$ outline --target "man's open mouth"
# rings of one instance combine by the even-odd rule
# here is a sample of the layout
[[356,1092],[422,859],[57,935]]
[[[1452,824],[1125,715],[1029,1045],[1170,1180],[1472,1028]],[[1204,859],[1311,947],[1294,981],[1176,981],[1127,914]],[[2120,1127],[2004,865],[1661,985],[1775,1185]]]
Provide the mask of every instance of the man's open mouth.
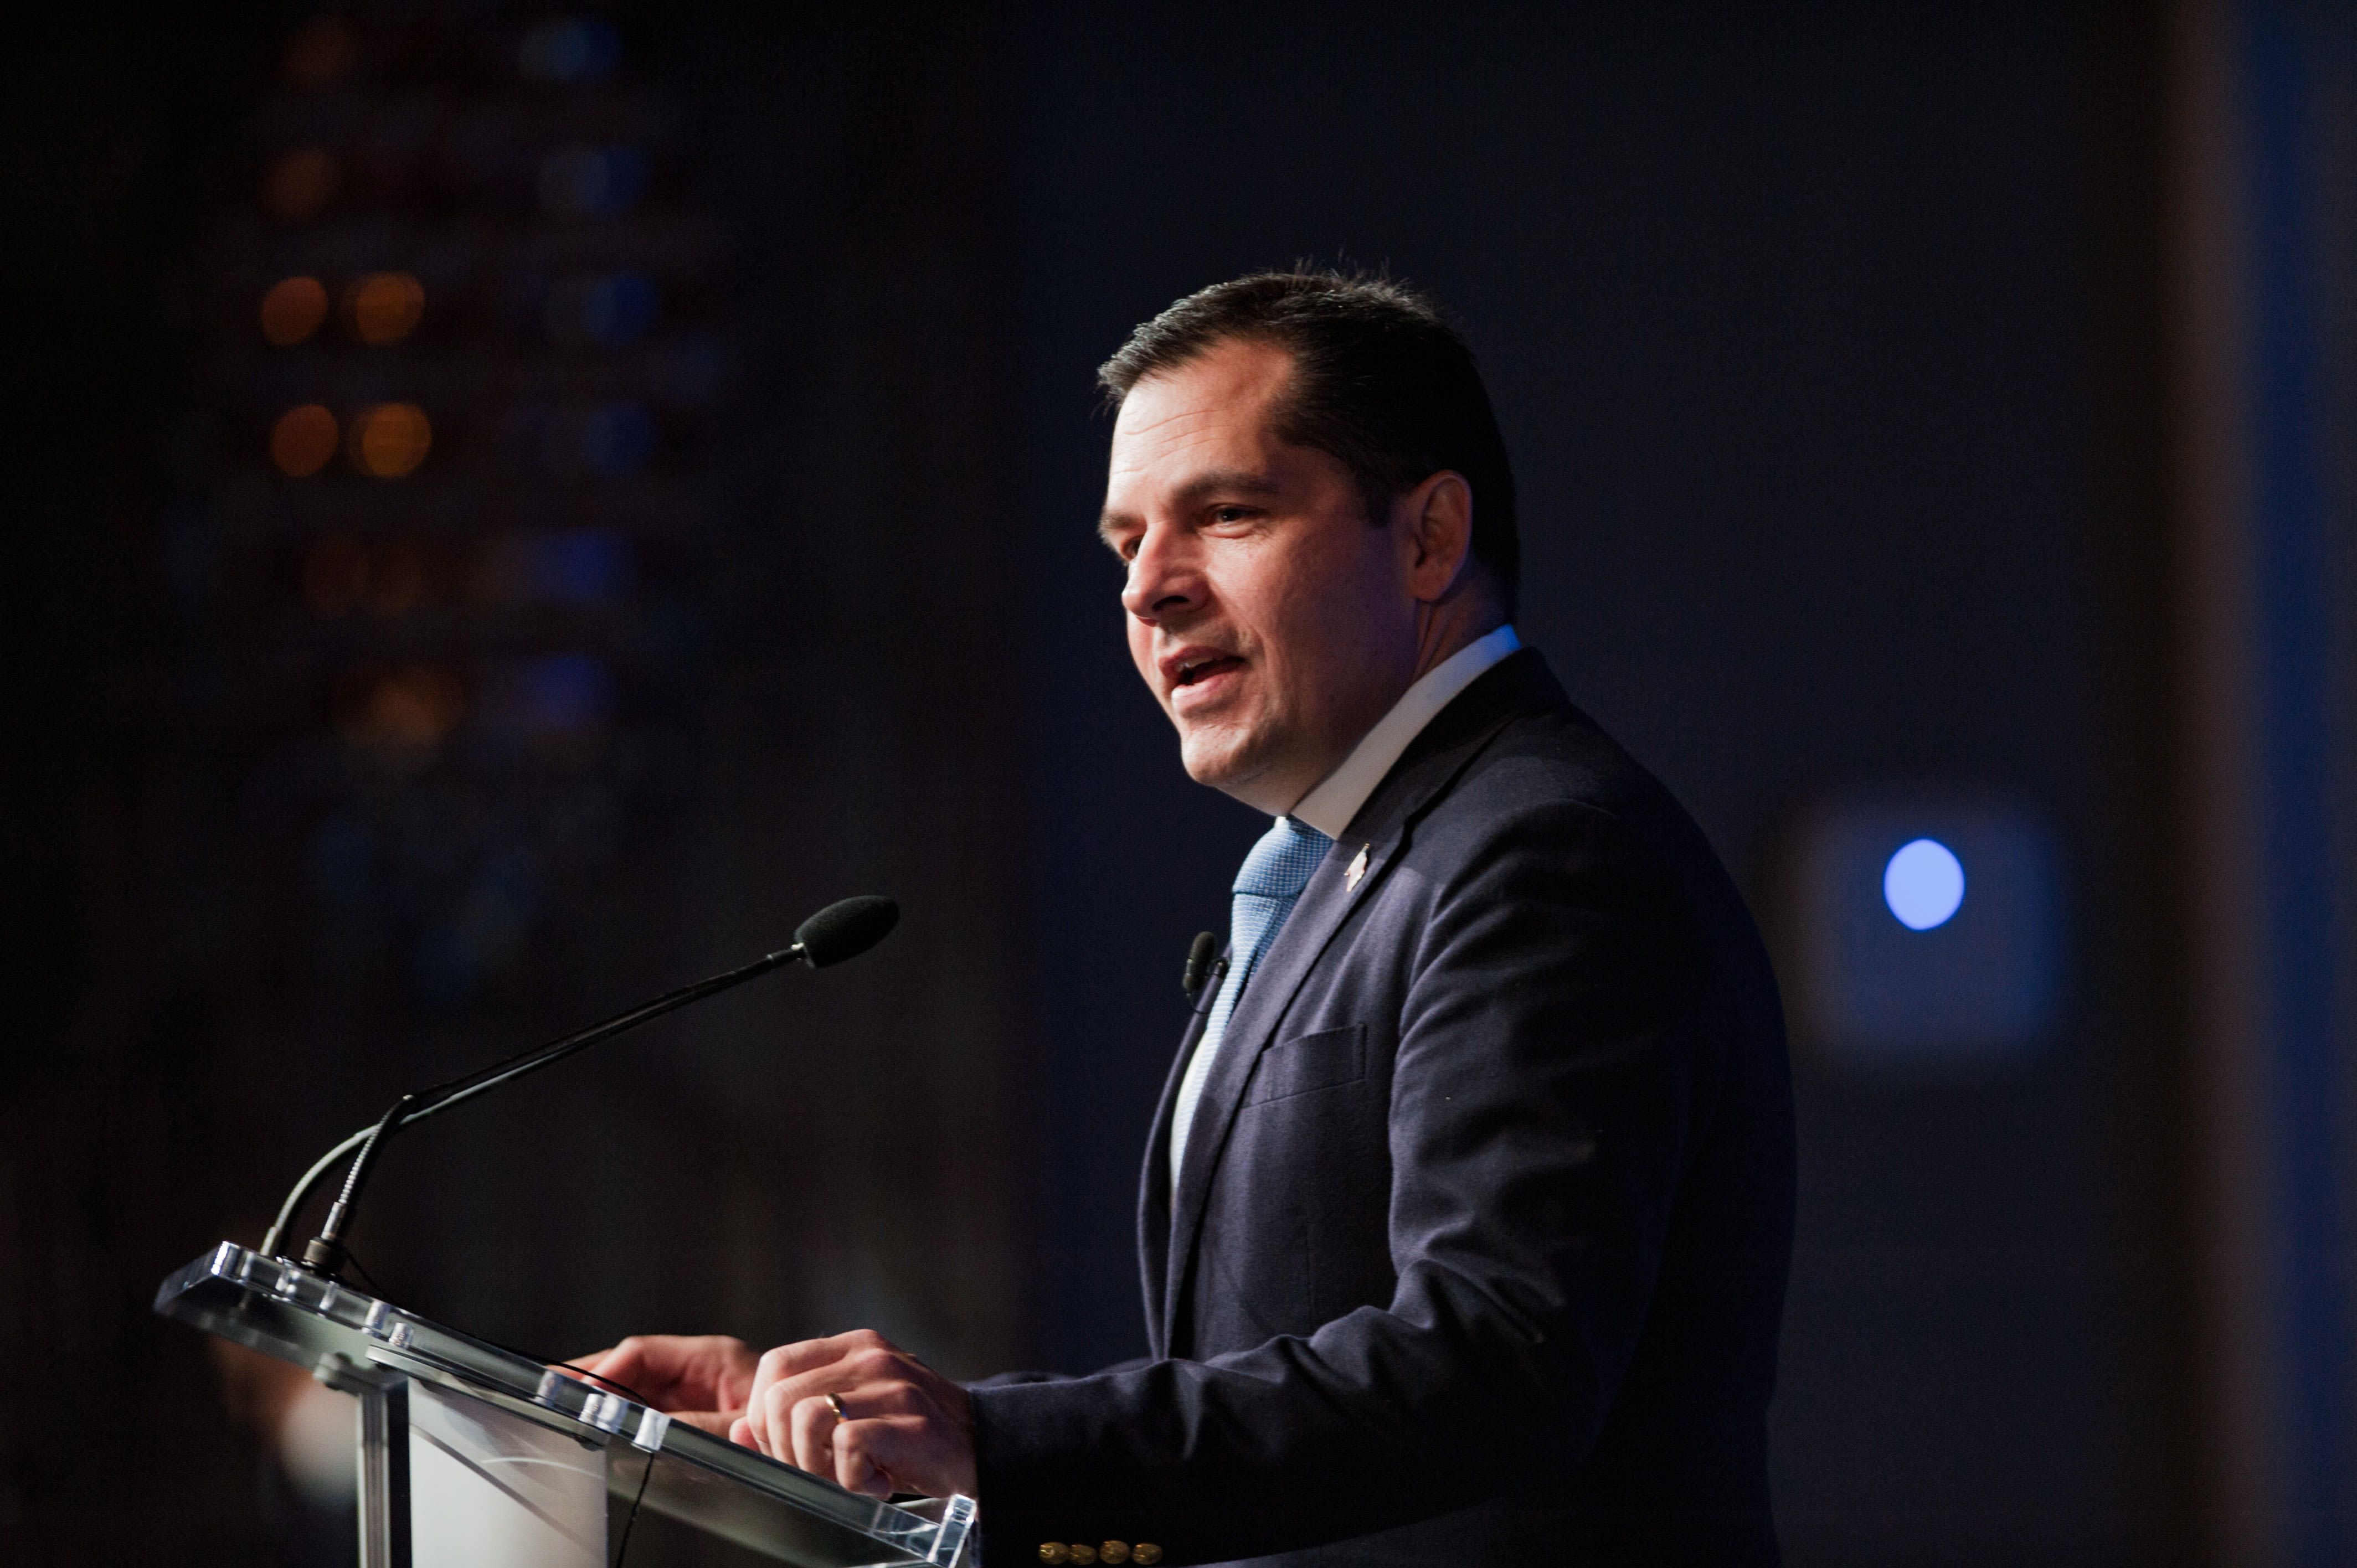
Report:
[[1182,687],[1193,684],[1209,675],[1229,667],[1239,665],[1242,661],[1233,656],[1215,655],[1181,662],[1176,673],[1175,685]]

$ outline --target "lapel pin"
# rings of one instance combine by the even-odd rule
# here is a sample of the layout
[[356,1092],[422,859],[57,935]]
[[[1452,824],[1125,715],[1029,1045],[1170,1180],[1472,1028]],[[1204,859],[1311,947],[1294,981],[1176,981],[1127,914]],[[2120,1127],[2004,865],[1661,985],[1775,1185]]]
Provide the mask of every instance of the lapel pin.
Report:
[[1367,870],[1370,845],[1362,845],[1346,871],[1346,891],[1353,891]]

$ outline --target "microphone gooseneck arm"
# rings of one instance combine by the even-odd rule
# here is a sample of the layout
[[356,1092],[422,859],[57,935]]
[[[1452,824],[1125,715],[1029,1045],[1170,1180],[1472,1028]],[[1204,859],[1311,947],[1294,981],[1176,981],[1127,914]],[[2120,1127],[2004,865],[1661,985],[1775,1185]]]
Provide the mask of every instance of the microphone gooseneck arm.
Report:
[[390,1133],[409,1119],[421,1096],[406,1093],[388,1111],[383,1118],[368,1133],[359,1153],[350,1167],[341,1194],[331,1206],[320,1234],[306,1246],[303,1261],[307,1266],[320,1270],[331,1278],[339,1276],[347,1254],[339,1239],[346,1219]]
[[372,1126],[351,1134],[335,1145],[311,1166],[290,1191],[264,1239],[261,1251],[266,1256],[277,1256],[278,1240],[313,1192],[340,1161],[368,1140],[375,1130]]
[[890,899],[865,897],[844,900],[819,912],[797,929],[795,943],[738,968],[685,986],[538,1048],[401,1098],[378,1122],[344,1139],[316,1163],[289,1192],[263,1243],[264,1255],[276,1256],[278,1245],[306,1201],[340,1160],[357,1149],[342,1189],[317,1237],[305,1247],[303,1264],[336,1278],[347,1256],[341,1239],[354,1204],[390,1138],[403,1127],[440,1113],[640,1025],[798,960],[816,969],[856,955],[882,940],[897,922],[898,908]]
[[345,1262],[341,1236],[351,1208],[393,1133],[404,1126],[436,1114],[681,1007],[757,977],[804,955],[800,942],[740,968],[686,986],[536,1049],[418,1092],[402,1096],[377,1123],[347,1138],[309,1170],[289,1196],[264,1244],[264,1255],[275,1255],[275,1244],[311,1191],[345,1154],[358,1147],[340,1192],[320,1233],[305,1249],[303,1262],[333,1276]]

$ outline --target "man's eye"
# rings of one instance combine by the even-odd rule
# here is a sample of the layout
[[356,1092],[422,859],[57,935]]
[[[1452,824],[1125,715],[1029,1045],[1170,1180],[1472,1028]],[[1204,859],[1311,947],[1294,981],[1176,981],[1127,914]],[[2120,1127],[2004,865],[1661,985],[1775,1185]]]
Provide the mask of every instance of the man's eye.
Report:
[[1240,506],[1222,506],[1214,509],[1213,515],[1215,521],[1225,522],[1233,522],[1243,521],[1250,515],[1250,509]]

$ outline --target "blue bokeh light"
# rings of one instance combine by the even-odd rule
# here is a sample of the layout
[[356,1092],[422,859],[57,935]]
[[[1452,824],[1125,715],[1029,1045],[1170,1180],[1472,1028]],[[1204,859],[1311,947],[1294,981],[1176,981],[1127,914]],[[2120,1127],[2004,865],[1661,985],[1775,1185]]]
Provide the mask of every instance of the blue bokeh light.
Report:
[[643,336],[652,323],[659,305],[656,286],[643,275],[623,273],[601,280],[588,290],[584,310],[585,334],[593,341],[607,348],[623,347]]
[[656,446],[656,430],[651,415],[638,403],[617,403],[599,407],[589,415],[584,434],[584,448],[591,467],[600,473],[618,478],[635,473],[645,465]]
[[1884,900],[1895,918],[1910,929],[1923,932],[1943,925],[1956,914],[1964,897],[1965,879],[1961,862],[1948,847],[1931,838],[1917,838],[1900,848],[1888,861],[1883,876]]
[[536,596],[569,604],[590,605],[612,600],[625,592],[633,574],[632,553],[628,540],[613,530],[579,530],[543,536],[532,542],[527,555],[530,588]]
[[564,217],[613,217],[629,209],[643,193],[648,178],[647,159],[638,149],[624,145],[599,147],[575,144],[551,153],[541,165],[537,188],[544,206],[550,213]]
[[620,34],[609,24],[601,20],[558,17],[543,23],[525,33],[520,48],[519,66],[525,78],[545,81],[581,84],[601,81],[610,75],[620,56]]
[[552,655],[530,661],[522,670],[521,706],[526,722],[542,731],[572,732],[586,729],[605,720],[612,705],[612,681],[603,662],[591,654],[573,652]]

